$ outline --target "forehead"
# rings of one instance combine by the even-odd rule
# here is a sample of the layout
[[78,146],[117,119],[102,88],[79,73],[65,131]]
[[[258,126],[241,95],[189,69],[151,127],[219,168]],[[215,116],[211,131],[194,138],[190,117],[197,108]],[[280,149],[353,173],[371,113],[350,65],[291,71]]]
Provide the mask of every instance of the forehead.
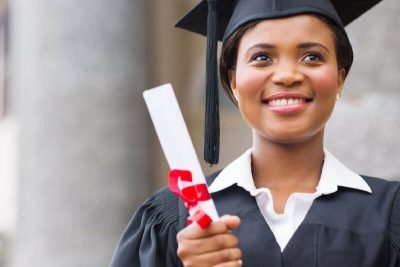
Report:
[[330,43],[334,46],[333,32],[326,23],[317,16],[313,15],[298,15],[294,16],[276,19],[261,20],[252,27],[247,30],[241,39],[240,43],[245,42],[257,42],[264,41],[269,42],[282,40],[287,42],[292,40],[295,41],[317,41]]

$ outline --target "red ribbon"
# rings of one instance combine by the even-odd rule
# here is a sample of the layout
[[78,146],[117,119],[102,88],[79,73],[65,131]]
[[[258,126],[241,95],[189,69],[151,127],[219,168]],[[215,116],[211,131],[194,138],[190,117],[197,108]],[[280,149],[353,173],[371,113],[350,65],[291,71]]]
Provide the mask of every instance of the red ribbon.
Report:
[[206,201],[210,199],[210,196],[206,184],[192,184],[181,189],[178,185],[179,180],[186,182],[190,184],[192,181],[192,175],[190,171],[186,170],[179,170],[175,169],[169,172],[169,189],[174,193],[178,195],[184,202],[185,206],[188,210],[190,215],[188,219],[188,225],[195,221],[203,230],[211,223],[211,219],[202,209],[198,204],[199,201]]

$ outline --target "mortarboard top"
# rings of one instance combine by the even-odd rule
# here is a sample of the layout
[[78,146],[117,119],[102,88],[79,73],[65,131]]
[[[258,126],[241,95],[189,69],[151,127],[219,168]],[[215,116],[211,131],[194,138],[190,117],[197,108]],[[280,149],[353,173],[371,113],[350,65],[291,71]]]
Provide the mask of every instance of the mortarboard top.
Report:
[[322,15],[330,19],[343,29],[347,25],[367,11],[382,0],[202,0],[198,4],[176,23],[176,27],[182,28],[208,37],[207,51],[206,82],[206,102],[204,160],[212,165],[218,163],[219,153],[219,111],[218,88],[217,61],[217,40],[224,41],[241,26],[251,21],[257,20],[278,18],[291,16],[301,14],[317,14]]
[[[375,5],[382,0],[214,0],[216,4],[217,22],[217,37],[220,41],[224,40],[239,27],[244,24],[253,20],[262,19],[269,19],[289,16],[298,14],[313,13],[323,15],[331,19],[342,27],[347,25],[356,19]],[[176,23],[176,27],[181,28],[207,36],[207,20],[208,8],[207,3],[211,1],[203,0],[198,4]]]

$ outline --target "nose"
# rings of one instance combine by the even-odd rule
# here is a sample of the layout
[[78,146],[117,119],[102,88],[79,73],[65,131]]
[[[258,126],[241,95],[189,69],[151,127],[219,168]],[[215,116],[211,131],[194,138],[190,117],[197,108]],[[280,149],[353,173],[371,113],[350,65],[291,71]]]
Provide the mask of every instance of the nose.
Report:
[[272,81],[276,84],[283,85],[289,87],[301,84],[304,80],[304,74],[299,70],[297,64],[295,63],[287,62],[283,62],[277,65],[272,77]]

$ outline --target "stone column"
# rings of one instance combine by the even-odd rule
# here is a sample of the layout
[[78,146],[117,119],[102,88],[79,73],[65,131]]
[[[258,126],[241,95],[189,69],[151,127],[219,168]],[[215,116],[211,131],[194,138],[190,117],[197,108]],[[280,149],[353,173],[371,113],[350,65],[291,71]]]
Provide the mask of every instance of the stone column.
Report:
[[149,160],[148,145],[148,117],[141,94],[147,86],[146,29],[146,1],[132,0],[67,0],[11,0],[10,6],[12,18],[11,37],[11,77],[10,81],[11,111],[16,114],[19,125],[19,203],[18,232],[15,248],[14,262],[9,266],[22,267],[28,266],[35,267],[107,266],[120,235],[134,210],[149,192],[148,171]]

